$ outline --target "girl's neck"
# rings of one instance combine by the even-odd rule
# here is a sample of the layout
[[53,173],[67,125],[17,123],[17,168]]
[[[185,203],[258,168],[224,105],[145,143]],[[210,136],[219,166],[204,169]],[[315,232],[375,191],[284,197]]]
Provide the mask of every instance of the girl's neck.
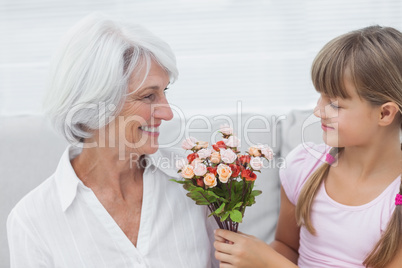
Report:
[[346,169],[355,177],[362,179],[378,178],[380,174],[395,174],[395,177],[402,172],[402,168],[401,164],[402,158],[401,146],[398,138],[398,140],[393,141],[389,140],[386,142],[374,142],[367,146],[357,147],[345,147],[339,156],[338,162],[340,167],[341,166]]

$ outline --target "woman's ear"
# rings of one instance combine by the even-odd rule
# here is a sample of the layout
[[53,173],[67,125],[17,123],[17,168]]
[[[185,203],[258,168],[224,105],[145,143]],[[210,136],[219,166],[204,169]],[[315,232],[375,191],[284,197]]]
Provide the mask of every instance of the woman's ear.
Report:
[[400,112],[397,104],[393,102],[388,102],[382,105],[381,104],[379,119],[379,124],[382,126],[386,126],[391,124]]

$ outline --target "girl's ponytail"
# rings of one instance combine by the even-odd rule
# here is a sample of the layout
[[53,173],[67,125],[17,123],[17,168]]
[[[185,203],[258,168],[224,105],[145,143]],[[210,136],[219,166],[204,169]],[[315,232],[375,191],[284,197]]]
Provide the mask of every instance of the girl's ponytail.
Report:
[[[317,192],[322,182],[329,172],[330,165],[331,163],[325,163],[323,164],[312,174],[304,185],[300,193],[296,207],[296,219],[299,226],[304,225],[311,234],[315,234],[315,230],[310,220],[311,208]],[[344,148],[331,148],[329,155],[334,159],[337,154],[341,152]]]
[[[375,268],[380,267],[385,267],[392,259],[396,254],[399,247],[401,243],[402,231],[402,205],[397,205],[393,213],[386,230],[379,241],[377,243],[371,253],[366,258],[363,263],[366,267],[371,267]],[[402,194],[402,190],[401,188],[399,194]]]
[[[402,185],[402,181],[399,189],[399,193],[395,199],[395,203],[396,207],[387,226],[387,227],[381,238],[376,244],[373,249],[363,262],[363,266],[375,268],[384,267],[389,264],[396,254],[400,246],[402,246]],[[401,151],[402,149],[402,143],[401,145]]]

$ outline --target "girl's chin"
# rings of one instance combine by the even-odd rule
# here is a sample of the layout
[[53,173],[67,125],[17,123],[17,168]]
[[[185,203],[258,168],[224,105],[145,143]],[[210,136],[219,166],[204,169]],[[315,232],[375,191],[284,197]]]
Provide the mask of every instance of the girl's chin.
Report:
[[331,147],[340,147],[339,142],[340,141],[336,138],[331,138],[327,137],[324,133],[323,139],[325,144]]

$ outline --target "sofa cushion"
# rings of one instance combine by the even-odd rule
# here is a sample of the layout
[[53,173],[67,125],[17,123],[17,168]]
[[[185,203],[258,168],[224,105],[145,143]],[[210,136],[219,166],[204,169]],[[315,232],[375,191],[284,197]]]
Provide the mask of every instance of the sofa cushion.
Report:
[[[242,142],[240,149],[243,153],[251,145],[261,143],[271,146],[275,154],[274,160],[259,174],[254,187],[264,192],[256,198],[256,204],[247,208],[243,222],[239,225],[239,230],[256,236],[268,242],[272,241],[279,211],[280,189],[278,170],[284,163],[284,156],[302,141],[310,141],[321,142],[321,133],[320,124],[314,123],[311,109],[307,111],[295,111],[286,115],[262,114],[223,114],[212,116],[198,115],[185,118],[180,118],[177,114],[173,120],[162,124],[159,142],[161,147],[180,147],[182,141],[185,137],[193,136],[198,139],[214,143],[222,138],[218,132],[220,125],[227,123],[233,126],[236,135],[237,133]],[[15,116],[13,117],[0,117],[0,159],[1,163],[0,168],[0,203],[0,247],[4,250],[0,250],[0,268],[9,267],[6,231],[6,218],[12,208],[23,196],[53,173],[61,155],[68,143],[60,135],[56,134],[42,116]]]
[[322,138],[323,132],[321,126],[320,119],[313,114],[313,110],[294,110],[287,114],[285,119],[281,121],[281,136],[282,142],[279,150],[282,157],[286,157],[287,154],[298,145],[305,142],[324,143]]
[[61,137],[56,134],[41,116],[15,116],[11,117],[0,117],[0,146],[1,150],[0,157],[0,227],[0,261],[0,267],[4,268],[8,267],[9,254],[6,233],[6,222],[9,212],[22,197],[53,173],[58,163],[59,159],[67,144]]

